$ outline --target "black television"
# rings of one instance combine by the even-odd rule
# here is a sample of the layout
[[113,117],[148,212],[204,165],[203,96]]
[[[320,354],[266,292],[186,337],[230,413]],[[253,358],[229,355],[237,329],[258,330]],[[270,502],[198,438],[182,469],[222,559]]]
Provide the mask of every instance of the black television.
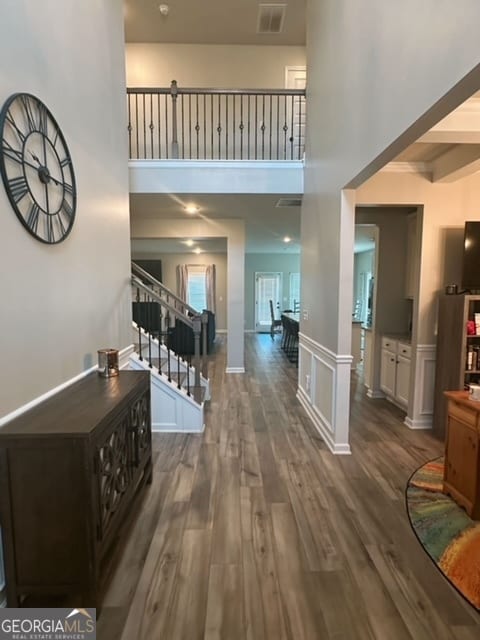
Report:
[[469,291],[480,291],[480,221],[465,221],[464,240],[463,267],[462,280],[462,289]]

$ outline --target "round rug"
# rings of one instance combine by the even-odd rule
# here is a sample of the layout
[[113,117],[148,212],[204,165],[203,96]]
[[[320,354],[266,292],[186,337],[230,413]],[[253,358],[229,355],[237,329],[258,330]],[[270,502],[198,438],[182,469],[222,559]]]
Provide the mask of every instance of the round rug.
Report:
[[480,522],[472,520],[461,507],[456,504],[450,497],[442,493],[443,477],[443,457],[427,463],[414,472],[407,484],[406,495],[406,505],[411,525],[418,539],[438,568],[467,601],[480,611]]

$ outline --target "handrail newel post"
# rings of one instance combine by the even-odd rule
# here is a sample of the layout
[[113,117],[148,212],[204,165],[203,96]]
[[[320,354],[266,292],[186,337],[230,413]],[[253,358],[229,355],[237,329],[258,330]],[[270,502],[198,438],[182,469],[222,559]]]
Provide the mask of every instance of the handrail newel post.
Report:
[[172,159],[178,159],[179,155],[178,135],[177,124],[177,108],[178,88],[176,80],[172,80],[170,87],[170,93],[172,100]]
[[194,351],[195,373],[195,386],[200,388],[200,338],[202,327],[202,314],[197,314],[193,319],[194,345]]

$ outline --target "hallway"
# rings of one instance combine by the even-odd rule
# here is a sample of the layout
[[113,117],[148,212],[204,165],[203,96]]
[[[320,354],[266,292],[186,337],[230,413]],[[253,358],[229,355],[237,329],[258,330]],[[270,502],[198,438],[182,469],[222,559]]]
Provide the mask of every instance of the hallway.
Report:
[[352,456],[334,457],[322,443],[295,397],[298,370],[283,356],[278,335],[273,342],[268,334],[246,334],[246,375],[225,375],[225,347],[219,340],[210,365],[213,399],[206,411],[206,430],[203,436],[154,435],[154,479],[131,528],[106,594],[97,630],[100,640],[198,640],[202,638],[228,640],[339,640],[374,639],[378,640],[477,639],[480,634],[480,617],[448,584],[422,550],[409,525],[404,506],[404,489],[408,477],[423,461],[441,454],[443,446],[426,432],[411,432],[402,424],[403,414],[387,402],[368,400],[354,376],[351,432]]

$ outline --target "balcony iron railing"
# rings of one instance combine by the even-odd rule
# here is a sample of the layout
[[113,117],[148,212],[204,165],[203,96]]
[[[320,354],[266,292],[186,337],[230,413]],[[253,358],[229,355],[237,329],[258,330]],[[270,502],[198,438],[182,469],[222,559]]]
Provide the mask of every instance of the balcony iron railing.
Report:
[[127,88],[129,159],[241,160],[277,160],[281,161],[302,160],[304,152],[306,105],[305,90],[260,90],[179,88],[174,80],[169,88]]

